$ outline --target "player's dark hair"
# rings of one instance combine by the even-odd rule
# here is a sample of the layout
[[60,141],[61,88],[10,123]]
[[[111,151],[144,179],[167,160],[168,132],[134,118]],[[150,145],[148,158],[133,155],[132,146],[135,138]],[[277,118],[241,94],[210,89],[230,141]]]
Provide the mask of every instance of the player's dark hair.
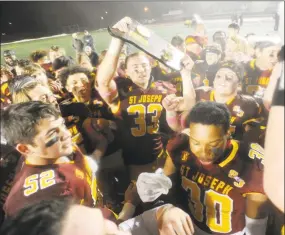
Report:
[[66,198],[62,199],[57,199],[51,200],[41,201],[37,203],[29,205],[21,210],[14,216],[6,219],[2,226],[0,230],[0,235],[20,235],[24,234],[35,235],[41,234],[42,235],[51,235],[60,234],[62,230],[64,221],[67,213],[69,209],[72,204],[71,201]]
[[127,68],[128,62],[131,58],[132,58],[136,57],[141,56],[141,55],[146,57],[147,58],[148,58],[146,54],[142,52],[136,52],[134,53],[133,53],[127,56],[125,60],[125,65]]
[[240,26],[236,23],[233,23],[229,24],[228,28],[232,28],[239,31],[240,30]]
[[52,104],[46,104],[39,101],[32,101],[16,104],[11,105],[1,112],[1,134],[6,140],[9,145],[15,146],[20,143],[25,144],[29,144],[33,145],[34,138],[37,134],[37,130],[36,128],[40,121],[43,119],[54,117],[55,119],[59,118],[61,114],[59,112]]
[[61,71],[59,75],[59,79],[64,87],[66,87],[66,82],[67,84],[68,77],[74,74],[80,73],[84,73],[89,79],[90,75],[90,71],[87,69],[83,67],[77,65],[73,65],[75,66],[72,66],[65,68]]
[[278,43],[273,41],[274,40],[266,40],[262,41],[257,41],[255,44],[255,49],[258,49],[262,51],[263,49],[274,46],[278,45]]
[[39,62],[37,61],[44,57],[48,55],[47,51],[43,50],[39,50],[32,52],[30,55],[31,60],[35,63]]
[[[227,68],[233,71],[237,76],[239,80],[239,81],[243,81],[242,80],[245,74],[245,69],[242,63],[235,62],[235,61],[230,60],[228,61],[223,61],[223,62],[219,64],[219,69],[223,68]],[[219,71],[218,69],[217,72]]]
[[69,56],[61,56],[57,58],[53,61],[52,66],[53,70],[55,71],[60,69],[64,67],[67,67],[72,66],[76,64],[73,58]]
[[31,65],[32,61],[31,61],[28,59],[21,59],[19,60],[18,61],[18,66],[22,68],[27,66]]
[[184,39],[178,35],[176,36],[174,36],[171,41],[171,43],[174,47],[178,47],[184,44]]
[[205,125],[212,125],[221,126],[224,130],[225,133],[227,133],[229,129],[230,125],[230,113],[226,105],[215,102],[210,101],[206,101],[204,102],[198,102],[192,109],[188,115],[186,121],[187,126],[188,126],[192,123],[199,123]]
[[11,50],[6,50],[3,52],[3,56],[5,57],[9,57],[15,55],[15,51]]

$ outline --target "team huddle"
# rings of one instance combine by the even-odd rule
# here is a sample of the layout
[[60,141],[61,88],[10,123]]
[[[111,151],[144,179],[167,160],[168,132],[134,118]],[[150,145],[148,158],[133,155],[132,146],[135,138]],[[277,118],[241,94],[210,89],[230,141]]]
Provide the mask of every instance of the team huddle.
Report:
[[[240,26],[234,22],[229,25],[227,31],[215,31],[211,44],[202,22],[197,22],[195,33],[186,37],[174,36],[171,41],[171,45],[186,54],[181,61],[181,71],[174,71],[142,52],[129,53],[123,40],[112,37],[109,47],[98,55],[91,35],[86,31],[82,42],[76,33],[71,36],[76,54],[76,59],[66,55],[64,49],[54,46],[48,51],[39,50],[31,53],[30,59],[18,60],[14,51],[4,51],[5,65],[1,66],[1,185],[1,234],[136,234],[198,235],[217,234],[243,235],[280,234],[284,223],[283,214],[269,200],[264,190],[264,149],[268,117],[276,84],[281,75],[284,52],[281,41],[269,36],[259,37],[253,34],[244,37],[239,34]],[[127,33],[132,20],[126,16],[112,27],[123,33]],[[96,208],[92,213],[88,208]]]

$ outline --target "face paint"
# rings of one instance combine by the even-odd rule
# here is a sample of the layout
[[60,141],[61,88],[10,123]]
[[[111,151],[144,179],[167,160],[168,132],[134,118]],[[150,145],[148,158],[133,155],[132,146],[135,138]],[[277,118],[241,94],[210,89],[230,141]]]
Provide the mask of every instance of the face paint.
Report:
[[213,152],[215,157],[219,157],[223,155],[224,151],[223,149],[219,148],[212,148],[212,152]]
[[45,144],[46,147],[50,147],[56,143],[59,139],[59,137],[55,137],[53,138]]

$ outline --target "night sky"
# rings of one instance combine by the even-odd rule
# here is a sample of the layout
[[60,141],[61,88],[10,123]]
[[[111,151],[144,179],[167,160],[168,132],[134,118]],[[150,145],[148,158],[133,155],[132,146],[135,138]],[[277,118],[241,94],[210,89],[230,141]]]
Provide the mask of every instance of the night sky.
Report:
[[[45,36],[63,33],[63,26],[77,24],[81,28],[92,30],[108,26],[113,24],[122,17],[127,16],[133,17],[138,20],[167,13],[167,11],[175,8],[179,2],[166,3],[156,2],[78,2],[1,2],[1,33],[7,34],[1,37],[2,42],[21,39],[28,37],[34,37]],[[143,10],[145,6],[149,6],[150,11],[146,13]],[[101,16],[105,17],[103,21],[101,20]],[[109,12],[106,15],[105,11]]]

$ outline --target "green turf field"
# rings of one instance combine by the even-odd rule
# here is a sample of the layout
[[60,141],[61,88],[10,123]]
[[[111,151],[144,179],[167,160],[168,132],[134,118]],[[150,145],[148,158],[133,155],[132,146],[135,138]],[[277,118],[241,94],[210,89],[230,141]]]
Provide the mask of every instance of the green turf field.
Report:
[[[72,47],[72,39],[71,34],[67,36],[59,37],[16,43],[12,43],[5,45],[1,46],[1,61],[3,61],[2,55],[4,50],[11,49],[15,51],[18,58],[27,58],[32,51],[39,49],[49,49],[53,45],[57,45],[66,49],[67,54],[75,58],[75,53]],[[184,26],[183,22],[175,22],[175,23],[156,25],[149,25],[148,27],[164,38],[170,41],[173,36],[179,34],[182,36],[186,36],[191,33],[190,29]],[[274,24],[273,19],[265,18],[260,18],[256,19],[245,19],[243,27],[241,29],[241,34],[244,35],[250,32],[254,32],[258,35],[264,35],[271,32]],[[96,48],[98,52],[102,51],[108,47],[111,38],[107,31],[97,32],[91,32],[93,36],[96,43]],[[207,29],[208,34],[210,40],[213,33],[217,30],[222,29],[226,31],[227,27],[230,22],[229,20],[206,20],[205,22]]]

